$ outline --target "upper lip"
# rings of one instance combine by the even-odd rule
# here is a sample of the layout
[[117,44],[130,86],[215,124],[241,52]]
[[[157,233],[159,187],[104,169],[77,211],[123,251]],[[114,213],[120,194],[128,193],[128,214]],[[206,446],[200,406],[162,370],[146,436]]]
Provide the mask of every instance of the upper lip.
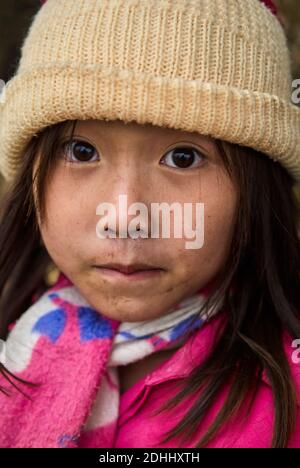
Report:
[[106,263],[108,264],[95,265],[98,267],[114,269],[126,274],[128,274],[132,273],[136,271],[144,270],[161,269],[161,268],[155,266],[150,264],[141,263],[137,263],[131,264],[126,265],[118,263]]

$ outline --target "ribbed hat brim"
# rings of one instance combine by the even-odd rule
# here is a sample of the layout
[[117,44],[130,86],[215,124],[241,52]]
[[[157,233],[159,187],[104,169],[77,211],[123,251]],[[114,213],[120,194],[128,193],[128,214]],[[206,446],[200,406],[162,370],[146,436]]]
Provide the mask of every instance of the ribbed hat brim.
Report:
[[6,98],[0,114],[0,130],[2,151],[10,158],[0,158],[0,169],[6,179],[10,180],[14,177],[25,147],[32,137],[49,125],[67,120],[79,119],[84,120],[89,119],[135,121],[140,124],[151,123],[155,125],[199,133],[245,146],[255,147],[283,165],[292,175],[296,182],[300,182],[300,108],[273,95],[193,80],[188,81],[180,78],[157,77],[128,70],[105,69],[96,65],[92,67],[46,67],[35,73],[21,74],[14,77],[9,83],[6,90]]

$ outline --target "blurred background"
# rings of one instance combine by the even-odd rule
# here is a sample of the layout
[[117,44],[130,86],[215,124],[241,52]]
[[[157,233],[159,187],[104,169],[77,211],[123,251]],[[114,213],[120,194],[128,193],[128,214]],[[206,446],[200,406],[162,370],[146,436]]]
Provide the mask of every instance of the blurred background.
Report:
[[[33,16],[37,12],[40,7],[40,0],[1,0],[0,9],[0,78],[6,82],[14,75],[20,56],[20,48],[23,40],[26,35]],[[293,77],[300,79],[300,0],[273,0],[279,10],[279,15],[287,36],[292,58],[292,69]],[[3,189],[3,180],[0,174],[0,197]],[[300,200],[300,186],[295,188]]]

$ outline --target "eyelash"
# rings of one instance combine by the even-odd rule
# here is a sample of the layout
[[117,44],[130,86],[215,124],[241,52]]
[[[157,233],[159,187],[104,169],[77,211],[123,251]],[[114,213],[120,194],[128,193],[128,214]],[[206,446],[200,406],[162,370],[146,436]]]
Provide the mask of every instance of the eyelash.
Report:
[[[63,153],[66,160],[72,164],[90,164],[96,161],[99,161],[99,159],[86,161],[71,160],[68,156],[73,150],[73,148],[76,144],[81,143],[87,146],[91,149],[97,153],[97,150],[89,143],[83,140],[77,139],[70,139],[62,144]],[[201,156],[202,162],[201,166],[208,158],[199,150],[187,144],[186,146],[179,146],[172,149],[167,152],[162,158],[164,161],[170,153],[171,155],[175,151],[182,150],[186,150],[191,151],[195,156],[195,153]],[[179,170],[187,170],[193,168],[193,165],[186,168],[182,168],[174,166],[170,166],[171,168]]]

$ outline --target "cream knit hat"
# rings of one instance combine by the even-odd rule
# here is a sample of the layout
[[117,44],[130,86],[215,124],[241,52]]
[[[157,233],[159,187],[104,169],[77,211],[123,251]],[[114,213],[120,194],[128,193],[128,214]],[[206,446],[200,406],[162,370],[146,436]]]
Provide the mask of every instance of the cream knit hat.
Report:
[[0,169],[6,179],[13,179],[26,145],[44,127],[69,119],[96,119],[134,121],[200,133],[259,150],[284,166],[296,181],[300,181],[300,110],[291,100],[292,93],[291,64],[284,31],[275,15],[259,0],[48,0],[35,16],[21,51],[22,55],[15,75],[6,86],[4,103],[0,105]]

